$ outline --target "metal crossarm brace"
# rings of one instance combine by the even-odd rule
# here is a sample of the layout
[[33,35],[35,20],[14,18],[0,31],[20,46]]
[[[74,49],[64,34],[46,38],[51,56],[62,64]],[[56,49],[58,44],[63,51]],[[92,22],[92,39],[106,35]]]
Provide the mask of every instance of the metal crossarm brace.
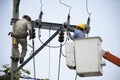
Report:
[[18,71],[24,66],[37,54],[39,53],[37,52],[40,52],[52,39],[58,34],[61,29],[60,26],[59,28],[47,41],[40,47],[34,52],[31,56],[18,67],[14,72],[17,72]]
[[[41,25],[37,24],[39,23],[38,20],[34,20],[36,21],[31,21],[33,22],[33,26],[36,28],[47,29],[54,30],[58,30],[59,28],[60,27],[65,25],[63,24],[58,23],[46,22],[41,22]],[[69,25],[69,28],[63,28],[64,31],[68,29],[69,31],[73,32],[75,30],[76,26],[74,25]],[[12,24],[13,23],[14,23],[18,20],[20,19],[18,19],[12,18],[11,21],[11,26]],[[39,26],[40,26],[40,27],[39,28]]]
[[[46,29],[54,30],[58,30],[59,28],[59,27],[63,26],[63,24],[57,23],[46,22],[42,22],[42,26],[40,28],[39,25],[34,24],[36,25],[34,25],[36,29],[37,28]],[[68,30],[72,32],[75,30],[76,26],[74,25],[69,25],[70,27],[69,26]],[[67,30],[67,28],[63,28],[64,31]],[[36,22],[35,21],[35,23],[36,23]]]

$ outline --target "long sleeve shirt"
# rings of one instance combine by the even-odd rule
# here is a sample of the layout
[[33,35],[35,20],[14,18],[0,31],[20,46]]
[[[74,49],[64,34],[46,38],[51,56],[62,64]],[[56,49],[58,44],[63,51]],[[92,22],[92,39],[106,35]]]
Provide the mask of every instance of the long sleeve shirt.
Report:
[[73,39],[76,38],[85,38],[85,35],[83,31],[79,30],[76,29],[74,32],[74,33],[72,37]]
[[22,35],[27,34],[27,30],[31,31],[32,29],[31,23],[25,19],[22,19],[16,22],[15,30],[15,34],[21,35],[24,34]]

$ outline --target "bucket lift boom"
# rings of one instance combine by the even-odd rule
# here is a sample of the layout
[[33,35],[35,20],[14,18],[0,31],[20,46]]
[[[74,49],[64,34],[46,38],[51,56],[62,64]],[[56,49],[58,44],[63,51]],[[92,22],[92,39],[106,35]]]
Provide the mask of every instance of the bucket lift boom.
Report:
[[109,61],[120,67],[120,58],[117,57],[111,53],[107,51],[105,51],[105,53],[103,55],[104,58]]

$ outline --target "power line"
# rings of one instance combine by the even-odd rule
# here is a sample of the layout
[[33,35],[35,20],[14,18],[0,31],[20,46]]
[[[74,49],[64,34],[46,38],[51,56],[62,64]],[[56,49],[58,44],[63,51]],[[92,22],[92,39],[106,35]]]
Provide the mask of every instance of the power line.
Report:
[[77,72],[75,75],[75,80],[77,80]]
[[89,16],[89,18],[91,14],[88,9],[88,0],[86,0],[86,10]]
[[58,71],[58,80],[59,80],[60,76],[60,72],[61,60],[62,48],[62,43],[60,43],[60,49],[59,58]]
[[[40,36],[41,38],[41,32],[40,27],[38,31],[38,35],[39,41],[43,44],[45,43],[41,40]],[[47,47],[54,48],[59,48],[61,46],[54,46],[46,45]],[[64,43],[61,45],[64,46],[65,45],[68,39],[68,34]]]
[[41,12],[42,10],[43,5],[42,0],[40,0],[40,6],[41,4],[40,9]]
[[68,14],[70,14],[72,6],[71,8],[71,6],[66,4],[60,0],[59,1],[59,3],[69,8],[69,10]]
[[[36,78],[36,70],[35,61],[35,57],[33,57],[33,62],[34,74],[34,78]],[[33,50],[33,54],[35,52],[34,47],[34,40],[32,40]]]
[[67,55],[63,54],[63,51],[62,54],[65,58],[66,56]]
[[[51,65],[51,60],[50,51],[50,47],[49,48],[49,66],[48,77],[50,80],[50,67],[51,69],[50,65],[51,67],[50,63]],[[49,30],[49,39],[50,37],[50,28]],[[50,44],[49,42],[49,47],[50,45]]]

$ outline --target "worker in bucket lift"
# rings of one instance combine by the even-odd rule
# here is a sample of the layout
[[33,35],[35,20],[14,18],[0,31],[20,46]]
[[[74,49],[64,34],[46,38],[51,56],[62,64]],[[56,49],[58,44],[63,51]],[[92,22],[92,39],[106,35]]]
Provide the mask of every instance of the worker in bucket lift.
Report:
[[[15,59],[18,61],[20,58],[20,64],[22,64],[24,60],[25,55],[26,57],[27,47],[27,36],[29,35],[29,40],[33,39],[32,38],[32,31],[31,18],[27,15],[25,15],[21,18],[23,19],[18,20],[15,25],[15,31],[13,35],[13,46],[14,44],[13,51],[14,55],[12,56],[15,56],[10,58]],[[20,44],[22,48],[21,54],[21,56],[19,51],[18,48],[19,48],[18,45]],[[29,31],[29,34],[28,33],[27,31]]]
[[70,33],[69,35],[72,40],[76,38],[85,38],[85,33],[86,25],[82,23],[81,23],[77,25],[76,24],[76,28],[73,34],[73,37]]

